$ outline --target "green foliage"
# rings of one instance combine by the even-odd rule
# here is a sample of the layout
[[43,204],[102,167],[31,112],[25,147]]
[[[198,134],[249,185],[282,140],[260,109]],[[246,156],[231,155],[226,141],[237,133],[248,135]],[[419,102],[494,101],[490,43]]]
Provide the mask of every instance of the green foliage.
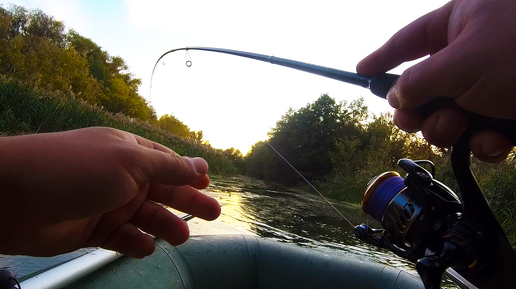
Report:
[[[331,198],[355,202],[360,202],[366,185],[371,178],[384,171],[395,170],[397,161],[402,158],[438,160],[441,152],[430,146],[416,135],[403,132],[391,123],[392,116],[387,114],[375,116],[368,120],[368,112],[361,99],[349,103],[338,103],[327,95],[322,95],[318,100],[297,111],[289,110],[271,131],[268,143],[278,151],[306,178],[312,182],[317,182],[321,189]],[[261,142],[254,145],[251,152],[246,158],[247,172],[254,177],[289,185],[297,184],[304,181],[273,150],[267,143]]]
[[196,140],[182,138],[143,121],[139,121],[120,114],[113,115],[99,107],[91,105],[83,101],[58,92],[44,94],[36,93],[33,89],[14,82],[7,82],[0,79],[0,134],[5,136],[29,133],[39,133],[60,131],[93,126],[107,126],[131,132],[169,147],[180,155],[199,156],[207,160],[210,165],[210,174],[227,175],[235,175],[238,170],[226,153],[203,144]]
[[[322,95],[318,100],[297,111],[289,110],[271,131],[269,143],[277,150],[308,180],[319,184],[330,198],[358,202],[362,199],[365,184],[374,176],[384,171],[395,169],[399,158],[426,159],[435,160],[439,158],[439,152],[415,135],[404,132],[392,124],[390,115],[379,115],[368,119],[368,111],[361,98],[350,103],[338,103],[327,95]],[[262,142],[255,145],[246,159],[247,171],[251,176],[288,185],[296,184],[304,181],[267,144]]]
[[246,169],[244,157],[242,153],[237,149],[236,149],[232,147],[230,148],[223,151],[223,152],[232,162],[241,174],[242,174],[246,173]]
[[8,9],[0,8],[0,74],[31,85],[43,92],[67,91],[91,104],[99,105],[113,113],[122,113],[127,116],[143,120],[156,120],[155,111],[137,91],[141,83],[140,79],[134,78],[128,71],[128,66],[121,57],[111,56],[91,40],[83,37],[73,30],[64,34],[65,25],[39,10],[29,11],[22,7],[13,5]]
[[[270,180],[274,178],[274,168],[277,168],[278,164],[278,160],[274,157],[278,157],[269,146],[266,142],[261,141],[252,146],[251,152],[245,157],[245,165],[247,173],[251,176],[258,179],[266,180]],[[284,165],[283,163],[280,164]]]
[[[361,203],[367,184],[372,178],[381,173],[394,170],[404,174],[397,166],[397,161],[402,158],[431,160],[436,165],[436,178],[456,192],[460,194],[453,172],[450,159],[451,150],[445,149],[438,149],[430,145],[419,135],[406,133],[391,123],[392,115],[388,114],[377,115],[367,120],[367,109],[359,99],[349,105],[336,103],[328,95],[323,95],[316,102],[296,111],[290,109],[271,131],[269,141],[255,144],[250,154],[245,157],[247,171],[253,177],[289,185],[306,186],[303,181],[274,151],[268,143],[274,147],[325,195],[332,199],[356,203]],[[512,244],[516,249],[516,159],[513,153],[509,159],[499,164],[487,164],[472,158],[471,168],[494,213]]]
[[[319,180],[331,172],[333,167],[331,155],[336,151],[336,144],[340,141],[341,137],[356,134],[362,129],[360,123],[367,115],[365,108],[360,100],[347,105],[346,103],[338,103],[327,95],[321,95],[318,100],[297,111],[289,110],[276,125],[269,134],[270,138],[269,143],[282,155],[305,177],[311,181]],[[302,180],[281,158],[272,151],[271,147],[264,143],[259,143],[253,147],[251,152],[246,159],[247,169],[250,175],[288,185],[295,184]]]
[[336,144],[336,149],[332,154],[333,170],[321,184],[321,189],[334,199],[343,200],[357,203],[361,201],[366,186],[370,179],[383,172],[397,170],[397,161],[402,158],[438,160],[439,156],[438,152],[418,136],[404,132],[391,123],[392,116],[388,114],[378,115],[368,122],[362,122],[363,128],[359,133],[341,138]]
[[47,15],[40,10],[29,11],[21,6],[11,5],[10,9],[6,10],[0,7],[0,14],[2,26],[0,31],[4,39],[10,40],[20,36],[25,37],[31,37],[44,38],[54,45],[63,46],[64,34],[63,36],[64,24]]
[[203,134],[202,131],[194,132],[196,131],[191,131],[189,127],[180,121],[172,115],[165,114],[158,119],[156,123],[159,127],[165,130],[175,134],[181,137],[186,138],[192,139],[201,142],[203,138]]

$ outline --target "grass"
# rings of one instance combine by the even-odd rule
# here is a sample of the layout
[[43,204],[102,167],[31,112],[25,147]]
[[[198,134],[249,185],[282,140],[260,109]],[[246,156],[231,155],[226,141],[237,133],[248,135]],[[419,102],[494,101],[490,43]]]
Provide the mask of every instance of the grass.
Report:
[[235,175],[238,171],[230,159],[219,150],[213,148],[198,141],[182,138],[161,129],[148,123],[124,116],[120,114],[114,115],[98,107],[90,105],[81,100],[75,98],[71,92],[67,94],[62,92],[48,93],[37,92],[34,88],[16,82],[2,80],[0,84],[0,135],[5,136],[22,134],[52,132],[63,131],[94,126],[105,126],[127,131],[165,145],[181,155],[193,156],[200,156],[207,160],[210,165],[210,174],[221,175]]

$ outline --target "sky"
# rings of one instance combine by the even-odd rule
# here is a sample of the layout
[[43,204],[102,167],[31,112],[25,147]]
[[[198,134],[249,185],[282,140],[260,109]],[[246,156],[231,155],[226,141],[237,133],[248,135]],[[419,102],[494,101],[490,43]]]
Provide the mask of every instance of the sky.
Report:
[[[205,138],[214,148],[225,149],[233,147],[245,154],[255,143],[268,139],[267,134],[290,108],[297,110],[316,100],[322,94],[326,93],[336,100],[350,102],[362,96],[371,113],[392,112],[386,101],[371,94],[367,89],[263,62],[210,52],[190,51],[191,67],[185,65],[187,55],[182,51],[169,54],[158,63],[151,85],[152,69],[158,58],[167,51],[181,47],[200,46],[239,50],[291,59],[354,72],[357,62],[378,48],[397,31],[415,19],[443,5],[448,1],[392,0],[366,0],[360,1],[338,0],[263,0],[259,1],[231,0],[191,0],[187,1],[167,0],[20,0],[0,1],[4,8],[11,3],[30,9],[39,9],[65,24],[67,29],[73,29],[83,36],[89,38],[111,55],[123,57],[133,75],[143,81],[139,91],[155,109],[158,115],[171,114],[196,131],[202,130]],[[408,63],[390,71],[399,74],[413,63]]]

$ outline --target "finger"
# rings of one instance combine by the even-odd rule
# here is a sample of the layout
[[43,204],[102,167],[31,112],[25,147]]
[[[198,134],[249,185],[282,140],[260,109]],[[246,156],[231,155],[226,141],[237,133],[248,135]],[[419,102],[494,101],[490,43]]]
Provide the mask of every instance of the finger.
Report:
[[122,206],[103,214],[94,225],[94,228],[88,240],[88,246],[97,246],[94,244],[102,244],[119,228],[125,224],[130,222],[133,217],[140,207],[142,203],[144,203],[151,184],[144,184],[141,185],[138,193],[128,202]]
[[513,146],[509,139],[503,135],[496,131],[492,130],[484,130],[472,136],[469,143],[472,151],[475,156],[479,159],[483,161],[493,163],[497,163],[502,161],[506,159],[509,153],[513,150]]
[[451,96],[457,100],[478,80],[481,75],[484,59],[478,55],[470,45],[472,33],[464,33],[451,41],[448,32],[448,28],[451,11],[454,5],[452,1],[446,5],[416,20],[395,34],[386,44],[358,64],[357,68],[358,74],[373,75],[384,72],[406,61],[411,60],[430,54],[430,57],[406,70],[398,79],[395,86],[390,90],[387,96],[390,105],[398,109],[409,110],[416,108],[439,96]]
[[130,223],[125,223],[112,233],[104,243],[99,245],[103,248],[116,251],[134,258],[142,258],[151,255],[155,249],[154,242],[152,237],[140,231],[137,227]]
[[208,187],[210,183],[210,179],[208,175],[205,175],[205,176],[198,180],[194,182],[189,184],[189,186],[190,186],[197,189],[204,189]]
[[439,147],[451,147],[466,130],[469,124],[466,116],[461,109],[454,107],[445,107],[435,112],[423,121],[421,130],[424,137],[428,142]]
[[396,82],[395,86],[388,93],[387,98],[392,107],[408,110],[416,108],[421,106],[440,96],[446,96],[454,98],[458,102],[460,102],[460,98],[481,78],[484,65],[484,59],[471,49],[467,51],[464,50],[465,45],[462,40],[457,40],[445,48],[423,61],[405,70]]
[[133,177],[137,183],[156,182],[172,185],[187,185],[200,180],[205,177],[208,170],[208,165],[206,161],[201,158],[193,158],[181,157],[176,154],[168,153],[152,149],[144,148],[137,157],[133,154],[125,158],[128,163],[126,168]]
[[140,229],[147,233],[163,239],[173,246],[179,245],[185,242],[189,236],[189,229],[187,223],[166,209],[159,205],[151,202],[145,202],[140,208],[133,218],[131,222]]
[[446,5],[419,18],[402,29],[395,34],[380,48],[362,60],[357,66],[357,72],[362,75],[373,76],[387,71],[406,61],[413,60],[429,54],[434,53],[447,45],[447,30],[448,21],[452,6],[451,2]]
[[133,135],[138,144],[139,144],[145,147],[150,148],[167,153],[173,154],[174,155],[179,156],[179,154],[178,154],[171,149],[165,146],[158,143],[139,136],[137,135]]
[[220,215],[221,209],[220,204],[213,198],[204,194],[189,186],[168,186],[160,184],[153,184],[150,190],[148,197],[151,200],[165,205],[200,218],[208,220],[214,220]]
[[395,110],[393,117],[394,124],[404,131],[412,133],[420,131],[423,123],[423,118],[417,111],[411,110]]
[[208,172],[208,164],[201,158],[191,158],[182,157],[170,149],[160,144],[130,133],[118,130],[109,130],[117,137],[126,141],[123,145],[127,142],[131,144],[138,143],[139,147],[130,146],[121,150],[121,158],[127,171],[128,171],[137,183],[156,182],[161,182],[174,185],[187,185],[202,178]]
[[186,185],[203,177],[208,171],[208,163],[201,158],[192,158],[182,157],[169,148],[157,143],[136,135],[122,131],[115,130],[114,133],[119,137],[131,143],[136,143],[143,147],[140,151],[128,150],[123,151],[127,154],[123,158],[127,163],[126,168],[138,183],[155,181],[178,185]]

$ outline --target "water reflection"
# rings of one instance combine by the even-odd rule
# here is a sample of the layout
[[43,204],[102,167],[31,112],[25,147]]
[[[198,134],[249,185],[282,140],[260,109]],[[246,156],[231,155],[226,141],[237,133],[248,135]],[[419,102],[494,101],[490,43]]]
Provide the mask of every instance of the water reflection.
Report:
[[[325,246],[329,248],[337,248],[341,250],[358,249],[357,252],[375,250],[376,248],[360,242],[353,234],[351,226],[328,204],[322,200],[319,196],[292,190],[287,188],[248,178],[240,177],[232,178],[214,178],[209,190],[219,201],[223,207],[220,221],[245,229],[260,236],[275,239],[279,241],[290,242],[308,246]],[[353,223],[358,224],[366,222],[373,222],[360,209],[358,205],[333,203],[333,205]]]
[[[363,243],[354,236],[351,226],[328,204],[318,195],[296,191],[280,186],[244,177],[234,177],[232,178],[214,178],[208,190],[222,205],[222,214],[219,221],[256,235],[284,242],[295,243],[302,246],[316,248],[330,253],[336,250],[343,251],[351,257],[384,264],[404,270],[416,275],[413,264],[399,257],[388,251]],[[381,227],[376,221],[367,217],[362,211],[358,205],[342,203],[341,204],[333,203],[335,207],[355,225],[367,223],[373,227]],[[441,288],[457,288],[453,283],[446,281]]]

